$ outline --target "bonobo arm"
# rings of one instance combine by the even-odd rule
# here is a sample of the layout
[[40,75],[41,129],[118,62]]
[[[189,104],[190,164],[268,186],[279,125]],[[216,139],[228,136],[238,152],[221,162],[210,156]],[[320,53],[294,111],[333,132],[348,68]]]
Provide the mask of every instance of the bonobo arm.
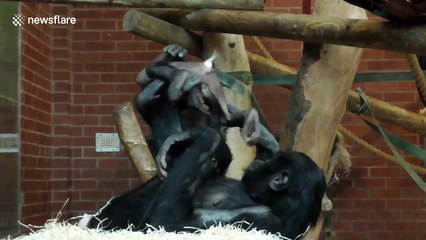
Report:
[[169,136],[181,131],[182,131],[180,119],[178,111],[168,99],[167,92],[167,87],[163,81],[157,79],[146,86],[135,98],[135,105],[137,110],[149,126],[151,130],[151,138],[149,146],[153,154],[156,154],[165,141]]
[[173,161],[174,163],[163,183],[156,193],[150,204],[147,212],[138,225],[136,229],[143,229],[147,223],[156,227],[160,225],[165,227],[169,231],[183,230],[182,222],[189,219],[193,213],[192,204],[192,199],[194,192],[200,184],[207,177],[213,172],[215,164],[213,160],[216,149],[220,141],[220,135],[212,129],[205,127],[191,130],[188,134],[194,138],[194,142],[187,148],[182,155]]
[[160,96],[160,91],[162,87],[166,84],[162,81],[157,79],[146,86],[135,98],[134,102],[137,109],[139,113],[143,116],[144,120],[148,122],[149,124],[152,120],[152,117],[150,113],[154,111],[154,106],[152,106],[151,102],[159,98]]

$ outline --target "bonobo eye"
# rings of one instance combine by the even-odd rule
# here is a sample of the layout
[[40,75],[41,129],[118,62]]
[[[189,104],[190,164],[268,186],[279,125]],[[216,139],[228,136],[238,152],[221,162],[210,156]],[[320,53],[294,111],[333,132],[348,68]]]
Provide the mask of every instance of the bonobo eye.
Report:
[[274,191],[281,191],[288,187],[287,186],[289,181],[289,176],[288,172],[283,172],[281,173],[280,173],[273,178],[271,180],[269,183],[270,188]]
[[211,162],[213,166],[213,168],[217,168],[219,164],[219,161],[215,158],[213,158],[212,157]]

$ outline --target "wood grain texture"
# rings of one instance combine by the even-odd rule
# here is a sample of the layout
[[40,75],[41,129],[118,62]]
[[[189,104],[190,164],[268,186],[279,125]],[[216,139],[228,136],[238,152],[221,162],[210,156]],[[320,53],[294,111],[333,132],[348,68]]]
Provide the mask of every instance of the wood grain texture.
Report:
[[[395,124],[407,130],[417,133],[424,134],[426,132],[424,122],[426,121],[420,114],[413,113],[399,107],[395,106],[374,98],[369,97],[375,116],[381,121]],[[258,74],[293,74],[297,72],[296,69],[271,61],[266,58],[250,52],[247,52],[247,56],[249,60],[251,71]],[[201,36],[187,32],[187,36],[179,40],[179,44],[188,49],[191,54],[198,57],[202,56],[202,48]],[[346,106],[349,111],[357,113],[360,107],[359,97],[352,89],[348,97],[348,101]],[[154,39],[157,38],[155,31],[133,31],[133,33],[137,34],[150,39]],[[166,45],[168,44],[175,43],[179,39],[174,38],[174,34],[169,34],[168,37],[162,38],[161,43]],[[387,111],[387,107],[399,110]],[[152,21],[151,24],[157,24],[158,21]],[[133,11],[137,15],[141,15],[141,13]],[[176,26],[180,30],[184,30],[182,27]],[[166,24],[173,25],[168,23],[161,22],[161,24]],[[401,114],[409,117],[400,117]],[[188,40],[183,41],[183,39],[192,39]],[[163,29],[170,29],[168,27]],[[142,28],[140,26],[136,28]],[[385,115],[384,112],[388,112]]]
[[[384,122],[393,124],[407,130],[426,136],[426,117],[420,114],[414,113],[399,107],[390,104],[371,97],[367,97],[369,105],[376,119]],[[352,112],[356,113],[361,109],[362,103],[359,96],[355,91],[350,91],[347,103],[347,109]],[[366,111],[361,114],[370,114]]]
[[[413,132],[422,134],[426,132],[424,123],[426,120],[423,116],[408,111],[399,107],[387,103],[380,100],[369,97],[375,116],[381,121],[395,124],[405,129]],[[293,74],[297,72],[297,70],[279,63],[271,61],[266,58],[250,52],[247,52],[251,70],[253,73],[262,74],[274,74],[278,75],[283,74]],[[192,38],[192,40],[179,41],[179,44],[188,49],[191,54],[198,57],[202,57],[202,50],[203,48],[200,35],[191,34],[187,31],[187,36],[181,39],[188,39]],[[359,103],[359,97],[352,89],[348,97],[347,109],[352,112],[358,112],[360,106]],[[134,31],[133,33],[140,35],[149,39],[155,39],[157,34],[155,31]],[[161,43],[166,45],[169,44],[176,43],[176,39],[173,34],[169,34],[167,38],[163,38]],[[420,124],[413,124],[412,119],[420,119],[416,121]],[[387,107],[399,110],[386,111]],[[142,16],[140,12],[133,11],[133,14],[140,15]],[[156,12],[164,14],[164,11],[159,11],[157,8]],[[183,28],[175,25],[181,31],[185,30]],[[162,22],[162,24],[171,24]],[[145,21],[144,18],[140,21]],[[161,29],[168,29],[167,27]],[[381,112],[388,112],[385,114]],[[141,26],[136,28],[142,28]]]
[[[336,45],[304,42],[302,62],[298,74],[298,79],[293,91],[289,109],[286,116],[282,134],[280,140],[280,149],[286,151],[296,151],[303,152],[312,158],[323,171],[327,175],[331,152],[341,120],[346,109],[347,97],[361,57],[363,49]],[[315,13],[322,16],[354,18],[367,19],[365,10],[339,0],[316,0],[314,9]],[[323,209],[323,211],[315,227],[310,230],[304,239],[311,240],[318,239],[320,234],[322,225],[327,211]],[[328,196],[324,196],[325,201]]]
[[154,159],[150,151],[135,114],[133,108],[129,101],[116,107],[113,112],[113,116],[117,126],[120,138],[130,158],[137,170],[140,178],[142,182],[146,182],[150,179],[157,173]]
[[197,56],[201,56],[202,52],[202,46],[200,36],[196,37],[193,33],[189,32],[182,28],[178,26],[169,23],[160,19],[156,18],[144,13],[138,12],[134,10],[129,10],[125,15],[123,21],[123,29],[126,31],[135,33],[149,39],[166,45],[170,43],[171,39],[175,44],[178,44],[184,47],[192,54]]
[[302,41],[334,44],[366,48],[389,50],[410,53],[426,54],[426,26],[422,25],[408,25],[386,22],[377,22],[369,20],[352,19],[324,16],[317,16],[298,14],[291,14],[264,12],[218,10],[210,10],[206,9],[195,11],[180,19],[175,19],[174,23],[189,30],[229,33],[260,36],[298,40]]

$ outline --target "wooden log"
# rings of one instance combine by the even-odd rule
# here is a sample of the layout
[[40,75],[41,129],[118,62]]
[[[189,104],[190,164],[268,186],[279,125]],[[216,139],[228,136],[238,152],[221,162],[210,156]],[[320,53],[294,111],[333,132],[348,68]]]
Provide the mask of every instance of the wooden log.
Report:
[[[344,112],[346,103],[346,99],[361,55],[361,49],[332,45],[309,43],[305,43],[301,67],[299,70],[298,80],[294,89],[289,110],[286,117],[284,128],[281,138],[280,147],[284,150],[294,150],[304,152],[316,161],[321,168],[325,169],[329,165],[325,163],[329,158],[334,139],[337,132],[337,127]],[[334,0],[330,0],[328,4],[323,0],[316,1],[316,11],[326,15],[332,15],[333,12],[342,16],[366,18],[365,10],[342,2],[338,4]],[[336,9],[333,5],[342,7]]]
[[[323,170],[327,174],[331,152],[340,122],[345,112],[347,99],[362,53],[362,49],[335,45],[312,43],[305,42],[301,66],[299,70],[298,79],[294,88],[289,109],[287,113],[282,134],[280,140],[280,149],[287,151],[291,150],[303,152],[312,158]],[[338,0],[316,0],[315,5],[315,13],[325,16],[367,19],[365,10]],[[320,218],[314,228],[310,230],[305,239],[309,240],[318,239],[324,219],[325,214],[321,214]]]
[[250,66],[252,72],[258,74],[268,74],[270,75],[279,73],[280,74],[296,74],[297,70],[288,66],[281,64],[277,62],[247,51],[247,55],[249,60]]
[[117,126],[120,138],[127,152],[129,157],[135,166],[141,180],[145,182],[153,177],[157,173],[154,159],[152,156],[146,141],[140,127],[133,109],[129,101],[116,107],[113,112],[113,116]]
[[[318,42],[366,48],[370,48],[413,53],[426,54],[426,25],[407,25],[390,22],[378,22],[370,20],[364,20],[322,16],[265,12],[243,11],[215,10],[205,9],[203,10],[195,11],[183,17],[179,14],[171,15],[166,15],[169,21],[190,30],[229,33],[260,36],[289,39],[311,42]],[[157,12],[159,16],[164,15]]]
[[[169,22],[179,19],[192,11],[193,10],[170,9],[139,9],[138,11],[132,10],[128,11],[124,16],[123,25],[123,30],[137,34],[146,38],[166,45],[174,43],[178,44],[187,49],[189,53],[197,57],[202,57],[202,49],[203,49],[201,37]],[[293,74],[298,72],[294,69],[270,60],[266,58],[247,51],[247,55],[251,71],[260,74],[268,74],[272,73],[287,74]]]
[[[426,119],[422,116],[417,114],[387,103],[380,100],[369,97],[374,113],[378,119],[384,122],[396,124],[407,130],[425,135],[426,129],[424,123]],[[250,67],[253,73],[264,74],[274,74],[278,75],[283,74],[293,74],[297,72],[297,70],[269,60],[253,53],[248,52],[247,55],[249,59]],[[188,49],[191,54],[198,57],[202,56],[201,36],[187,33],[187,36],[181,38],[184,39],[188,39],[193,38],[190,40],[180,40],[171,35],[166,35],[167,37],[163,38],[161,43],[166,45],[178,42],[179,44]],[[350,91],[348,98],[347,107],[348,110],[355,113],[360,109],[360,101],[358,96],[354,91]],[[151,31],[134,31],[131,29],[128,30],[149,39],[153,39],[159,35],[163,35],[162,31],[165,29],[170,29],[168,26],[164,28],[151,28]],[[157,18],[142,18],[141,22],[146,20],[146,24],[155,25],[161,20]],[[164,16],[165,13],[170,12],[170,10],[166,10],[164,11],[156,9],[156,10],[147,12],[151,14],[156,11],[158,17]],[[141,16],[146,16],[139,12],[132,11],[132,13]],[[175,26],[179,28],[179,31],[183,31],[183,27]],[[134,28],[143,28],[136,24]],[[388,108],[391,108],[395,110],[388,111]],[[161,24],[173,24],[161,22]]]
[[195,9],[201,9],[205,8],[212,9],[227,9],[250,10],[263,10],[264,6],[264,0],[231,0],[233,1],[225,0],[0,0],[1,1],[7,1],[28,2],[35,3],[33,2],[46,3],[68,4],[79,5],[103,5],[125,7],[159,8],[172,8]]
[[145,37],[146,38],[166,45],[170,44],[170,41],[173,40],[173,43],[178,44],[184,47],[192,54],[196,56],[202,56],[202,45],[201,38],[192,33],[187,31],[180,27],[172,24],[144,13],[135,11],[136,10],[129,10],[125,15],[123,21],[123,28],[125,31],[132,32]]
[[[384,122],[393,124],[407,130],[426,136],[426,117],[421,115],[390,104],[371,97],[367,97],[369,105],[375,117],[379,120]],[[360,111],[362,103],[358,94],[354,91],[349,91],[349,97],[347,103],[347,109],[352,112],[356,113]],[[369,114],[369,112],[367,111],[362,112],[362,114]]]

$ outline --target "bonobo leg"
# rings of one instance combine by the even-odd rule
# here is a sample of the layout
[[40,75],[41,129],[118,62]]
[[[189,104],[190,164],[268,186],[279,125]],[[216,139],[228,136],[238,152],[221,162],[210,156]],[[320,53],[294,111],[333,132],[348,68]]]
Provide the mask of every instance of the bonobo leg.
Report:
[[96,214],[88,216],[88,223],[83,225],[79,223],[79,226],[91,228],[101,228],[105,230],[118,229],[125,229],[129,227],[129,225],[135,225],[139,223],[141,215],[145,213],[148,206],[155,193],[156,189],[158,189],[162,182],[158,177],[154,177],[142,185],[137,188],[125,193],[118,197],[114,198]]
[[150,127],[152,136],[150,143],[150,148],[153,153],[156,154],[167,137],[177,132],[182,132],[181,125],[178,111],[173,104],[169,100],[167,94],[167,87],[162,80],[157,79],[145,86],[145,88],[135,97],[135,103],[137,110]]
[[144,229],[147,223],[155,227],[160,226],[164,226],[167,231],[176,231],[183,230],[183,222],[188,222],[193,213],[192,200],[194,191],[207,176],[212,173],[216,164],[214,160],[215,151],[220,141],[220,135],[213,130],[207,127],[192,129],[189,133],[194,140],[193,142],[180,157],[174,160],[173,165],[163,183],[154,196],[151,202],[147,212],[138,225],[136,229]]

